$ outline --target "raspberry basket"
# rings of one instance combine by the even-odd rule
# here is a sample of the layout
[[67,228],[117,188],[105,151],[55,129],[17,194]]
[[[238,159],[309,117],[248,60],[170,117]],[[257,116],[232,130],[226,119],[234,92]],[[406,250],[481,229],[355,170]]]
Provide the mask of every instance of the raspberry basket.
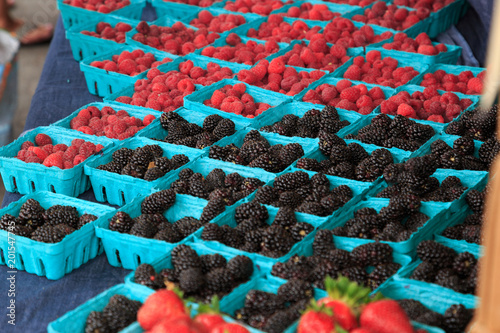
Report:
[[[291,143],[299,143],[302,147],[304,151],[304,157],[308,154],[313,151],[318,144],[318,139],[289,138],[273,133],[259,132],[266,139],[267,139],[271,146],[278,144],[285,145]],[[218,142],[219,147],[226,146],[232,143],[239,147],[242,146],[245,135],[253,129],[248,129],[241,130],[237,133],[230,137],[226,137]],[[266,171],[260,168],[255,168],[247,166],[240,166],[247,170],[251,173],[258,171]],[[291,168],[291,164],[282,171],[278,173],[270,173],[276,176],[278,176],[289,171]],[[233,163],[222,161],[221,162],[227,165]],[[210,161],[218,161],[220,160],[211,159],[209,158]]]
[[[418,79],[411,83],[414,85],[420,85],[422,81],[425,74],[437,72],[435,71],[440,70],[444,70],[446,73],[456,75],[458,76],[461,73],[465,71],[471,71],[476,78],[479,73],[486,71],[486,68],[477,67],[463,66],[452,65],[444,64],[438,63],[440,64],[435,64],[431,66],[424,72],[416,78]],[[469,96],[479,97],[479,95],[474,95],[462,94],[462,96],[466,96],[470,98]],[[442,93],[448,92],[446,91],[437,89]],[[457,92],[453,93],[461,94]]]
[[[422,240],[431,239],[433,234],[438,230],[444,230],[447,226],[449,212],[441,205],[431,202],[422,202],[420,211],[430,217],[425,225],[412,234],[408,240],[400,242],[379,241],[390,245],[396,253],[398,253],[412,256],[417,244]],[[366,201],[363,201],[352,207],[346,214],[335,220],[332,219],[329,224],[322,226],[322,229],[327,229],[331,230],[336,227],[342,226],[350,219],[354,217],[354,212],[361,208],[368,207],[373,208],[379,212],[384,207],[388,206],[390,199],[378,198],[370,198]],[[346,246],[350,244],[357,246],[368,243],[374,243],[376,240],[368,239],[354,239],[346,237],[334,236],[334,240],[335,246]]]
[[[193,11],[189,11],[189,15],[178,17],[178,19],[185,24],[189,24],[193,19],[198,18],[199,13],[204,10],[208,11],[215,17],[221,15],[221,14],[240,15],[244,17],[246,22],[242,24],[244,24],[255,20],[262,17],[260,15],[251,13],[246,13],[234,12],[223,9],[215,6],[209,7],[197,7],[199,8],[193,15]],[[224,34],[229,33],[235,28],[223,32]],[[171,12],[165,15],[173,16]]]
[[201,7],[187,4],[183,3],[164,0],[150,0],[152,5],[156,12],[158,17],[166,16],[170,16],[178,20],[181,20],[191,16],[203,9],[221,9],[228,0],[223,0],[215,2],[211,6],[207,7]]
[[[51,126],[55,126],[73,131],[70,127],[71,120],[77,116],[81,110],[86,108],[90,106],[94,106],[100,109],[104,107],[112,107],[117,111],[124,110],[132,117],[140,118],[142,120],[148,115],[153,115],[157,118],[159,118],[162,112],[145,110],[144,109],[132,106],[112,105],[114,104],[103,103],[97,102],[99,103],[91,103],[84,106],[80,108],[68,116],[50,125]],[[137,136],[147,129],[145,128],[141,130],[136,134]],[[112,140],[117,143],[120,143],[120,141],[116,139],[107,139]],[[151,124],[147,126],[151,126]]]
[[[139,79],[145,77],[149,69],[137,75],[132,76],[116,72],[108,71],[90,65],[94,61],[111,60],[112,56],[121,54],[121,52],[126,51],[130,52],[141,48],[126,46],[124,47],[116,48],[111,51],[88,57],[84,59],[80,62],[80,70],[84,73],[88,89],[91,94],[101,97],[105,97],[116,92],[132,85]],[[158,62],[166,58],[173,60],[178,57],[158,50],[154,51],[152,50],[148,53],[152,53]]]
[[121,148],[128,148],[133,149],[147,145],[159,145],[163,150],[163,156],[170,158],[174,155],[179,154],[185,154],[189,159],[188,165],[202,156],[202,151],[183,146],[179,146],[157,141],[150,140],[146,138],[134,138],[125,140],[124,142],[114,147],[101,157],[88,164],[85,168],[85,174],[88,175],[97,201],[102,202],[107,202],[113,205],[123,206],[125,204],[129,203],[138,196],[150,195],[152,189],[163,180],[171,179],[172,175],[172,170],[159,179],[152,181],[148,181],[141,179],[97,169],[99,165],[106,164],[112,160],[112,153]]
[[[366,86],[368,90],[373,89],[371,88],[377,87],[381,89],[384,93],[386,99],[392,96],[397,91],[393,89],[388,87],[387,87],[370,84],[362,82],[355,81],[334,77],[338,75],[338,70],[333,73],[324,76],[315,82],[298,94],[293,97],[293,100],[296,101],[302,102],[303,98],[307,91],[316,89],[319,86],[323,84],[327,84],[336,86],[339,81],[346,80],[352,82],[354,86],[360,84],[362,84]],[[375,113],[379,113],[380,106],[376,106],[370,115]],[[362,120],[367,119],[365,115]],[[350,112],[354,112],[356,111],[346,110]],[[323,104],[318,104],[319,107]],[[339,69],[343,68],[342,65]]]
[[[401,51],[397,50],[387,50],[383,48],[383,44],[391,43],[395,37],[391,37],[390,39],[377,43],[370,45],[366,47],[366,52],[369,52],[371,50],[377,50],[381,52],[382,57],[390,57],[394,58],[398,60],[402,60],[408,63],[416,63],[432,65],[437,64],[455,64],[459,59],[463,49],[459,46],[445,44],[448,50],[449,51],[444,52],[440,52],[439,54],[433,56],[410,52]],[[432,45],[435,46],[441,43],[433,42]],[[424,74],[431,68],[429,68],[422,74]],[[419,84],[416,81],[415,84]]]
[[435,38],[441,33],[447,30],[451,26],[456,24],[462,16],[464,16],[469,6],[468,2],[464,0],[455,0],[454,2],[448,5],[440,10],[436,12],[431,13],[431,22],[428,33],[431,38]]
[[73,197],[77,196],[89,189],[90,183],[88,178],[83,171],[86,164],[91,162],[96,159],[98,155],[91,156],[81,163],[70,169],[62,170],[56,167],[47,167],[41,164],[35,163],[26,163],[16,158],[17,154],[21,147],[22,143],[28,140],[33,142],[37,134],[42,133],[49,135],[51,137],[54,144],[64,143],[70,146],[73,139],[82,139],[97,144],[101,144],[105,147],[99,154],[103,153],[113,146],[112,140],[91,136],[75,131],[50,126],[48,127],[39,127],[28,132],[13,142],[0,148],[0,172],[7,191],[23,194],[27,194],[39,191],[48,191]]
[[[393,280],[406,286],[414,286],[420,288],[432,288],[434,295],[447,295],[447,298],[452,299],[460,299],[461,297],[465,297],[471,300],[476,305],[479,299],[479,298],[470,294],[463,294],[436,284],[412,279],[410,277],[415,269],[422,261],[418,258],[405,267],[397,274],[393,278]],[[437,242],[451,248],[458,253],[468,251],[478,260],[481,256],[481,251],[471,251],[471,248],[460,246],[463,244],[458,244],[451,242],[447,239],[442,239]],[[437,303],[433,302],[432,304],[438,305]]]
[[121,22],[129,24],[133,28],[141,21],[110,15],[106,15],[104,16],[95,16],[76,25],[66,30],[66,38],[69,40],[73,56],[76,61],[80,61],[84,59],[104,52],[108,52],[111,48],[124,46],[125,44],[116,42],[112,40],[104,39],[82,34],[81,32],[86,30],[89,31],[95,31],[96,27],[99,22],[105,22],[114,27],[116,24]]
[[[44,191],[40,191],[23,197],[17,201],[0,210],[0,216],[10,214],[17,217],[21,207],[28,199],[35,199],[46,209],[55,205],[68,205],[76,207],[80,216],[85,213],[96,215],[99,219],[89,223],[67,236],[61,241],[57,243],[46,243],[35,241],[26,237],[16,236],[4,230],[0,230],[0,265],[8,265],[11,269],[24,270],[29,273],[44,276],[51,280],[56,280],[71,272],[95,257],[102,252],[102,247],[95,234],[94,227],[101,220],[106,218],[115,211],[113,208],[90,202]],[[9,245],[9,236],[15,240],[15,258],[10,257],[12,243]],[[16,263],[11,266],[12,262]]]
[[[312,109],[316,109],[320,110],[324,108],[320,105],[303,102],[293,102],[287,103],[274,108],[272,113],[264,113],[261,121],[259,125],[256,129],[265,126],[272,125],[277,122],[281,120],[286,114],[292,114],[301,117],[308,111]],[[356,113],[347,111],[341,109],[337,109],[340,119],[349,121],[351,124],[343,128],[339,131],[337,133],[338,136],[342,136],[349,133],[351,128],[355,125],[356,122],[362,118],[362,116]],[[316,140],[309,138],[301,138],[307,140]],[[292,138],[298,138],[300,137],[289,137]]]
[[[170,188],[171,184],[178,179],[180,171],[188,167],[196,173],[200,173],[205,177],[213,170],[217,168],[222,169],[227,175],[235,172],[246,178],[250,177],[259,179],[265,183],[267,183],[273,180],[275,176],[274,174],[261,170],[254,170],[250,171],[249,169],[239,165],[206,158],[201,158],[190,164],[173,171],[168,180],[160,182],[153,190],[156,191]],[[250,201],[255,196],[255,190],[254,192],[230,206],[226,206],[226,209],[232,208],[237,206],[244,202]],[[185,194],[188,196],[195,198],[205,206],[208,200],[192,196]]]
[[[137,133],[138,137],[144,137],[157,140],[162,140],[168,135],[168,131],[162,127],[159,119],[156,119],[146,128]],[[194,123],[202,127],[205,117],[206,119],[207,115],[191,110],[182,107],[174,111],[177,113],[190,123]],[[235,124],[235,130],[238,131],[244,129],[242,125]],[[206,147],[200,150],[208,153],[209,147]],[[220,140],[214,143],[215,144],[219,144]]]
[[[396,281],[392,281],[380,287],[379,291],[386,297],[397,300],[404,299],[409,299],[416,300],[420,302],[429,309],[430,309],[443,315],[448,307],[454,304],[461,304],[470,309],[474,309],[476,306],[475,298],[468,295],[458,295],[443,289],[438,292],[430,285],[415,285],[411,283],[404,283]],[[413,322],[420,328],[422,328],[430,332],[443,333],[444,331],[439,328]]]
[[[85,326],[88,315],[93,311],[102,311],[113,295],[123,295],[130,299],[143,302],[154,292],[150,289],[140,285],[135,285],[119,284],[103,292],[91,299],[49,324],[48,329],[48,333],[65,333],[82,332],[85,330]],[[138,323],[134,322],[126,328],[120,331],[125,333],[138,332],[142,331]]]
[[142,11],[146,5],[146,0],[130,0],[131,4],[118,10],[113,11],[109,14],[105,14],[81,8],[68,5],[63,3],[63,0],[57,0],[58,9],[62,12],[61,13],[65,29],[69,29],[77,25],[93,20],[97,17],[101,19],[111,16],[115,17],[128,18],[138,20],[141,18]]
[[[354,10],[361,8],[360,6],[343,4],[340,4],[332,2],[325,2],[313,0],[314,1],[297,1],[291,4],[282,7],[274,11],[273,10],[273,14],[286,14],[290,8],[295,7],[299,7],[305,3],[309,3],[314,6],[315,5],[326,5],[331,12],[335,13],[339,13],[341,16]],[[329,22],[325,21],[308,19],[308,21],[319,22]],[[372,5],[368,5],[370,6],[364,8],[370,7]],[[284,17],[289,17],[288,15]]]
[[[451,202],[445,202],[429,201],[429,203],[434,203],[444,208],[449,214],[458,212],[465,204],[465,196],[470,189],[483,189],[488,180],[488,172],[484,171],[455,170],[443,169],[437,169],[435,173],[430,177],[434,177],[441,183],[447,176],[455,176],[459,178],[463,186],[468,187],[463,193],[460,198]],[[382,181],[370,190],[367,196],[371,197],[375,197],[377,193],[389,186],[386,181]]]
[[[159,259],[151,264],[157,272],[163,269],[172,269],[173,267],[170,254],[169,254]],[[263,276],[264,274],[261,267],[254,263],[254,270],[253,274],[248,281],[240,285],[233,289],[230,293],[238,293],[239,290],[244,289],[246,285],[251,283],[251,280],[256,279]],[[213,250],[208,248],[202,244],[191,244],[190,247],[196,251],[199,256],[206,255],[214,254]],[[132,272],[126,276],[124,280],[126,284],[136,285],[140,285],[134,281],[134,273],[136,272]],[[238,255],[234,253],[217,252],[221,255],[228,261]],[[229,293],[220,300],[222,301],[225,297],[229,297]]]
[[[169,253],[175,247],[180,244],[191,244],[197,236],[201,236],[202,228],[198,230],[178,243],[168,243],[164,241],[134,236],[132,235],[109,230],[109,219],[102,220],[96,226],[96,234],[101,240],[103,244],[109,264],[116,267],[122,267],[126,269],[134,269],[142,263],[152,263],[159,258]],[[163,215],[172,223],[184,217],[189,216],[196,218],[200,217],[205,206],[205,202],[193,197],[182,195],[176,195],[176,200],[173,206],[168,209]],[[129,204],[117,210],[128,213],[130,217],[135,218],[141,214],[141,204],[145,197],[137,197]]]
[[225,118],[228,118],[232,120],[237,124],[244,126],[252,125],[253,127],[258,126],[263,116],[266,112],[273,112],[274,107],[291,101],[291,98],[288,96],[243,83],[247,87],[246,92],[252,96],[257,104],[259,102],[264,102],[270,105],[272,107],[254,118],[248,118],[241,115],[230,113],[204,105],[203,102],[208,99],[210,99],[214,91],[222,88],[227,85],[234,85],[242,82],[234,80],[225,79],[219,82],[203,88],[184,98],[184,105],[186,108],[195,110],[208,115],[215,113]]

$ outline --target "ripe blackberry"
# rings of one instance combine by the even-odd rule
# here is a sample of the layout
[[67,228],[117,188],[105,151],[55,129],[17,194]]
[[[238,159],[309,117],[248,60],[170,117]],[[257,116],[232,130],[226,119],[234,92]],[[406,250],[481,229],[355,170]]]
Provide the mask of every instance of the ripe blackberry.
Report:
[[189,182],[188,193],[188,194],[197,197],[205,199],[207,199],[209,194],[210,193],[206,183],[204,180],[192,180]]
[[35,228],[43,225],[44,221],[43,216],[45,209],[41,206],[39,202],[34,199],[28,199],[21,207],[19,212],[18,217],[24,221],[24,224]]
[[163,190],[152,194],[145,198],[141,205],[141,212],[144,214],[153,214],[158,213],[162,214],[164,212],[169,208],[175,203],[175,192],[171,189],[166,189],[168,190]]
[[205,279],[205,283],[208,290],[215,293],[222,292],[226,292],[231,290],[234,281],[233,277],[227,268],[216,268],[206,274]]
[[329,175],[345,178],[352,179],[354,179],[354,166],[351,164],[347,162],[340,162],[340,163],[328,169],[326,172]]
[[377,243],[369,243],[361,245],[353,249],[351,253],[355,261],[361,266],[373,266],[392,262],[392,254],[393,250],[388,244],[376,242]]
[[333,241],[333,236],[331,231],[330,230],[320,229],[322,230],[318,230],[315,236],[313,243],[313,251],[314,255],[321,255],[329,253],[330,250],[335,248]]
[[260,314],[255,314],[251,315],[248,319],[248,325],[249,325],[254,328],[261,330],[265,325],[269,317],[269,314],[262,314],[258,313]]
[[140,302],[131,300],[126,297],[122,295],[113,295],[110,300],[102,312],[104,315],[110,328],[112,332],[117,332],[121,330],[129,325],[136,320],[136,316],[141,304]]
[[304,151],[301,145],[297,143],[290,143],[286,145],[280,150],[279,154],[279,158],[281,162],[284,166],[288,166],[304,155]]
[[274,333],[279,333],[283,332],[298,318],[294,318],[290,312],[286,310],[281,310],[272,314],[266,321],[262,328],[263,332]]
[[454,250],[433,240],[428,240],[426,241],[422,241],[417,247],[417,255],[422,261],[426,261],[432,264],[442,267],[447,267],[451,265],[456,255]]
[[412,279],[431,283],[434,282],[435,277],[437,273],[436,267],[432,264],[424,261],[417,266],[413,272],[410,277]]
[[199,220],[189,216],[186,216],[176,221],[173,225],[181,234],[184,238],[190,235],[199,229],[202,225]]
[[162,148],[158,145],[147,145],[142,147],[142,150],[147,151],[149,151],[153,156],[153,158],[157,158],[162,157],[163,153],[163,152]]
[[273,203],[273,205],[277,204],[278,207],[284,207],[297,208],[297,206],[299,206],[303,199],[300,195],[293,191],[285,191],[287,192],[282,192],[280,195],[277,203]]
[[55,225],[64,223],[74,228],[78,228],[79,217],[77,209],[75,207],[69,206],[54,205],[48,209],[43,213],[43,217],[47,225],[55,226]]
[[265,184],[265,183],[256,178],[248,177],[243,180],[240,186],[240,190],[245,191],[253,192],[254,191],[261,187],[261,186]]
[[59,230],[66,236],[74,232],[75,230],[75,229],[65,224],[62,223],[55,226],[53,227]]
[[22,225],[17,221],[16,217],[10,214],[6,214],[2,216],[0,220],[0,229],[3,230],[8,230],[9,226]]
[[44,225],[40,227],[39,227],[31,234],[31,238],[36,241],[47,243],[57,243],[63,240],[64,237],[66,236],[64,232],[61,230],[49,225]]
[[275,157],[268,153],[264,153],[254,160],[247,165],[250,167],[257,168],[261,168],[267,171],[272,173],[276,173],[280,172],[284,170],[284,167],[281,162],[277,157]]
[[232,275],[236,281],[247,281],[252,275],[254,271],[254,266],[252,260],[248,257],[243,255],[239,255],[234,257],[227,262],[227,269]]
[[254,253],[259,252],[260,252],[262,248],[262,244],[263,232],[261,229],[256,229],[258,230],[253,230],[248,232],[244,234],[244,243],[243,247],[239,248],[243,251],[250,252]]
[[354,142],[347,144],[347,149],[351,158],[351,162],[354,164],[358,164],[365,159],[370,157],[370,156],[366,151],[360,144]]
[[465,198],[468,205],[470,207],[474,213],[482,213],[484,205],[485,195],[486,197],[485,192],[481,192],[477,190],[473,189],[467,193],[466,198]]
[[[22,225],[14,225],[13,228],[8,229],[12,234],[23,237],[30,237],[34,240],[33,232],[31,227]],[[46,236],[40,235],[42,234],[37,234],[37,237],[42,237],[42,239],[46,239]],[[44,227],[50,227],[48,226],[44,226],[37,228],[36,231]],[[46,231],[42,232],[45,233],[45,232]],[[63,236],[64,238],[64,233]],[[42,241],[44,240],[39,240]]]
[[245,299],[245,303],[244,307],[253,313],[262,313],[266,314],[273,313],[278,310],[284,309],[285,305],[283,299],[275,294],[270,293],[258,290],[250,290],[247,294]]
[[153,181],[160,178],[164,176],[166,174],[161,169],[157,167],[154,167],[147,170],[144,176],[144,180],[149,181]]
[[467,309],[461,304],[454,304],[447,309],[444,314],[444,327],[446,332],[455,333],[459,333],[464,331],[472,319],[473,313],[471,310]]
[[414,232],[418,230],[420,228],[425,225],[425,223],[429,220],[428,216],[420,212],[417,212],[417,213],[410,215],[405,224],[405,226],[409,231]]
[[111,219],[109,222],[109,230],[113,231],[117,231],[123,233],[128,233],[134,224],[134,222],[131,217],[127,213],[123,212],[117,212]]
[[481,226],[477,225],[468,225],[463,227],[462,238],[466,241],[470,243],[480,244],[482,243],[482,239]]
[[280,286],[277,293],[278,297],[280,297],[286,302],[296,302],[303,299],[309,299],[313,297],[314,292],[313,288],[311,284],[301,280],[295,279],[291,279],[286,283]]
[[204,284],[204,277],[200,268],[187,268],[189,269],[182,270],[179,275],[179,288],[183,291],[187,293],[193,293],[198,291]]
[[178,246],[173,249],[178,249],[175,253],[173,250],[171,255],[172,257],[172,263],[174,267],[177,271],[181,272],[190,268],[194,268],[198,269],[202,267],[201,259],[198,255],[192,248],[188,247],[182,247]]
[[454,290],[455,291],[460,293],[464,292],[465,288],[464,290],[465,285],[464,285],[462,280],[456,275],[453,275],[440,280],[436,279],[435,283],[443,287]]
[[201,236],[202,240],[209,241],[222,241],[224,235],[224,231],[217,224],[213,223],[208,223],[210,224],[205,225]]
[[463,238],[462,233],[463,235],[464,226],[460,225],[455,226],[449,227],[444,230],[441,235],[447,238],[459,240]]
[[269,216],[268,212],[265,206],[263,206],[255,202],[251,202],[247,203],[244,203],[237,207],[234,214],[235,219],[238,224],[241,222],[250,218],[254,218],[263,222],[267,220]]
[[469,276],[472,270],[475,266],[477,264],[477,260],[476,259],[471,253],[467,252],[462,252],[457,255],[454,260],[453,264],[453,268],[461,278],[465,278]]
[[272,225],[263,232],[262,237],[262,242],[263,254],[275,258],[280,257],[288,253],[294,244],[294,241],[290,234],[283,228],[276,225]]
[[173,122],[177,122],[186,123],[187,121],[181,116],[177,113],[173,112],[166,112],[161,114],[160,120],[161,126],[165,129],[167,129],[168,124]]
[[134,150],[127,148],[121,148],[112,153],[112,160],[120,169],[124,167],[127,163],[128,164],[131,158],[134,153]]
[[225,172],[221,169],[220,168],[216,168],[209,172],[209,173],[205,178],[208,184],[213,188],[224,188],[225,186],[224,181],[226,177],[226,176]]
[[252,311],[250,311],[247,308],[243,307],[243,308],[236,310],[234,314],[234,318],[239,321],[243,322],[248,323],[249,318],[252,316]]
[[244,239],[244,234],[242,233],[238,230],[232,228],[226,225],[225,225],[220,228],[223,230],[224,234],[221,242],[226,245],[230,247],[237,248],[241,248],[244,244],[245,240]]
[[351,267],[344,269],[340,272],[341,275],[346,277],[350,280],[355,282],[361,285],[366,285],[368,277],[368,275],[364,269],[360,267]]
[[152,266],[148,264],[140,264],[136,269],[134,275],[134,282],[148,287],[155,290],[159,289],[161,286],[161,282],[156,273],[156,272]]
[[152,223],[148,221],[139,221],[141,222],[136,222],[132,227],[128,233],[134,236],[148,238],[153,238],[156,234],[158,231],[157,227]]
[[179,171],[178,178],[179,176],[179,180],[188,181],[189,181],[192,176],[193,176],[194,172],[193,170],[189,168],[186,168]]
[[255,197],[255,201],[262,204],[270,204],[278,199],[278,195],[273,187],[269,186],[264,186],[260,188],[256,191]]
[[85,333],[93,333],[110,332],[110,328],[108,325],[106,318],[102,312],[92,311],[88,316],[86,320],[85,327]]
[[469,137],[461,137],[457,139],[456,139],[453,144],[453,149],[459,152],[463,155],[472,155],[474,152],[475,148],[473,139]]
[[98,219],[98,217],[94,215],[90,214],[82,214],[79,219],[77,228],[79,229],[85,225]]
[[292,173],[287,173],[277,177],[274,181],[273,185],[276,190],[281,191],[288,191],[296,189],[304,185],[309,183],[309,175],[302,171],[297,171]]
[[440,165],[442,168],[449,169],[461,170],[462,168],[463,162],[463,158],[457,151],[453,150],[452,150],[442,154],[440,158]]
[[495,158],[496,156],[500,151],[500,142],[495,138],[491,138],[482,144],[478,151],[479,157],[479,159],[489,167]]
[[469,276],[465,281],[467,286],[468,292],[469,293],[475,293],[477,285],[478,273],[479,267],[479,263],[473,267],[473,268]]
[[223,256],[217,253],[216,254],[210,255],[204,255],[200,256],[201,261],[202,265],[201,267],[203,272],[205,274],[212,270],[216,268],[222,268],[226,267],[227,261]]
[[264,221],[254,218],[249,218],[251,219],[244,220],[239,223],[234,229],[239,231],[242,233],[246,233],[268,225],[263,222]]
[[299,242],[300,241],[315,229],[311,224],[304,222],[298,222],[290,227],[289,230],[290,233],[295,242]]
[[213,135],[219,140],[223,138],[231,135],[235,133],[235,126],[234,122],[228,119],[222,119],[217,125],[213,131]]
[[190,162],[189,158],[185,155],[181,154],[177,154],[173,156],[172,157],[170,160],[172,167],[172,169],[176,169]]
[[213,114],[206,117],[203,122],[203,129],[209,132],[211,132],[216,128],[220,121],[224,119],[224,118],[219,115],[215,114]]
[[420,302],[416,300],[410,299],[398,299],[397,302],[406,313],[410,319],[415,321],[418,317],[430,311]]
[[375,266],[374,270],[369,274],[368,279],[368,285],[373,291],[377,288],[384,282],[391,277],[396,274],[401,267],[401,265],[397,263],[389,263]]
[[[162,229],[158,228],[159,231],[154,235],[153,239],[164,241],[170,243],[176,243],[182,240],[184,237],[172,224],[168,223],[166,223]],[[168,225],[168,227],[165,226]]]
[[264,142],[259,140],[251,140],[246,142],[241,146],[240,153],[241,157],[247,162],[245,163],[249,163],[256,159],[260,156],[268,152],[268,148]]
[[425,325],[437,327],[442,327],[443,325],[443,315],[433,311],[426,311],[426,312],[422,314],[414,320]]

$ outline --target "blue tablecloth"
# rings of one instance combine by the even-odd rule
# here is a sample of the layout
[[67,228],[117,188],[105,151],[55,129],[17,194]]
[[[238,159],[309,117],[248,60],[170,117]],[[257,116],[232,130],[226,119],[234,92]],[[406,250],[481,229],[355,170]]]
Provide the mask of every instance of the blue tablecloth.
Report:
[[[103,254],[58,281],[53,281],[20,271],[15,275],[16,297],[16,327],[7,324],[6,309],[8,305],[8,284],[6,279],[8,270],[6,266],[0,266],[1,285],[0,296],[1,319],[0,332],[45,332],[48,324],[111,286],[122,283],[124,278],[130,271],[110,266]],[[31,107],[26,121],[25,130],[50,124],[68,115],[85,104],[102,100],[89,94],[85,82],[84,75],[80,72],[79,65],[72,57],[69,42],[66,40],[62,21],[59,19],[38,86],[32,101]],[[468,22],[462,22],[457,26],[466,28],[465,37],[473,36],[475,54],[468,46],[469,42],[454,28],[441,35],[439,39],[452,44],[458,44],[465,48],[462,64],[477,64],[476,56],[482,60],[484,53],[486,35],[485,30],[489,25],[491,6],[488,0],[472,5],[482,11],[480,16],[472,9],[467,15],[472,18]],[[4,206],[20,198],[19,194],[7,193],[3,202]],[[149,20],[155,17],[154,11],[149,7],[143,12],[143,19]],[[88,191],[79,197],[95,202],[94,194]],[[470,24],[478,18],[482,20],[482,24]]]

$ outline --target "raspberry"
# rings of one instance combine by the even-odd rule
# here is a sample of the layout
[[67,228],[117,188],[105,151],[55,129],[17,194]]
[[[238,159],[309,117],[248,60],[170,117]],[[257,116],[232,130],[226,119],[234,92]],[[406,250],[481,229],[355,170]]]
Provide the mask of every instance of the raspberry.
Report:
[[39,147],[29,147],[28,150],[34,153],[35,153],[35,155],[43,161],[49,154],[41,148]]
[[285,64],[282,57],[276,57],[278,58],[274,58],[269,64],[269,66],[267,70],[270,73],[280,74],[284,72],[285,70]]
[[26,157],[24,161],[27,163],[41,163],[44,161],[42,160],[35,155],[34,156],[30,156]]
[[34,143],[30,141],[25,141],[21,146],[21,150],[23,150],[27,149],[32,146],[34,146]]
[[224,99],[226,98],[226,94],[220,90],[215,90],[211,98],[211,103],[216,107],[220,107]]
[[397,114],[400,115],[411,118],[416,118],[416,113],[415,111],[410,105],[406,104],[402,104],[400,105],[399,105],[397,110]]
[[356,65],[351,65],[345,72],[343,77],[347,79],[359,81],[361,78],[362,71],[360,67]]
[[433,56],[434,55],[436,55],[440,52],[432,45],[420,45],[418,48],[417,53]]
[[48,144],[52,144],[52,140],[48,135],[41,133],[39,134],[37,134],[35,138],[35,142],[37,146],[43,146]]
[[144,126],[147,126],[156,119],[155,116],[151,115],[148,115],[144,117],[143,122]]
[[76,165],[77,165],[83,162],[87,157],[83,155],[76,155],[73,161],[73,164]]
[[473,78],[469,80],[467,84],[467,89],[468,89],[474,94],[481,94],[483,89],[483,83],[481,79],[477,78]]
[[369,51],[366,55],[366,60],[371,63],[375,63],[374,62],[381,59],[381,55],[380,51],[372,50],[373,51]]
[[440,123],[444,123],[444,118],[440,115],[433,115],[429,116],[430,117],[426,119],[429,121],[432,121]]
[[55,166],[61,169],[65,168],[64,167],[63,162],[63,157],[62,159],[63,154],[59,152],[58,153],[54,153],[47,156],[43,161],[43,165],[49,167]]
[[354,103],[357,101],[361,94],[359,89],[355,87],[345,88],[340,94],[341,99],[345,99],[353,103]]
[[195,87],[192,81],[188,79],[183,79],[178,82],[177,87],[180,91],[184,92],[191,93],[195,90]]
[[243,70],[240,71],[237,76],[240,81],[250,84],[252,84],[258,81],[257,77],[252,71],[243,69]]

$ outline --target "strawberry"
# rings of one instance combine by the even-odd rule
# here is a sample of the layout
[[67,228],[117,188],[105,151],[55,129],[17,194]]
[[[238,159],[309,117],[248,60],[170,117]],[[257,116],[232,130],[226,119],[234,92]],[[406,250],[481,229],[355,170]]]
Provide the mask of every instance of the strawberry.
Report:
[[204,333],[205,331],[198,328],[196,324],[192,322],[191,318],[188,315],[184,314],[179,316],[173,317],[164,317],[164,319],[155,325],[152,329],[147,332],[151,333]]
[[212,331],[216,327],[222,324],[226,324],[220,313],[219,300],[217,296],[213,296],[212,300],[210,305],[204,304],[200,305],[198,309],[198,313],[194,319],[194,322],[198,324],[202,327],[208,332]]
[[141,327],[146,330],[151,330],[154,326],[165,318],[173,319],[173,318],[186,315],[186,308],[183,301],[174,291],[168,290],[159,290],[147,298],[147,299],[137,313],[137,319]]
[[250,333],[250,331],[244,327],[238,324],[234,323],[225,323],[215,327],[212,331],[211,329],[210,333]]
[[298,324],[297,333],[336,333],[335,325],[335,320],[332,315],[332,311],[324,306],[320,306],[313,300],[311,300],[311,305],[301,317]]
[[325,286],[329,296],[320,300],[318,305],[324,305],[328,308],[331,309],[336,322],[344,329],[349,331],[357,327],[358,327],[357,316],[359,313],[359,306],[364,303],[368,302],[368,297],[371,291],[369,288],[360,287],[360,286],[344,277],[340,277],[337,281],[327,276],[325,280]]
[[405,312],[396,301],[385,299],[370,303],[363,308],[360,318],[360,326],[367,329],[374,333],[413,333],[414,331],[408,317]]
[[356,328],[350,331],[348,332],[351,333],[373,333],[372,331],[365,328]]

